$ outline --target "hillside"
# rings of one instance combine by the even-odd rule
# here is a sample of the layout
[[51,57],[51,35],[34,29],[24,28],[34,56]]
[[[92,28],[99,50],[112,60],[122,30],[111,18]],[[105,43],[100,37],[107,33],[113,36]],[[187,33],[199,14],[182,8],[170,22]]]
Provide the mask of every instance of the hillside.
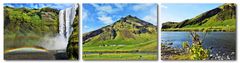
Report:
[[83,51],[86,52],[137,52],[156,52],[157,50],[157,28],[156,26],[152,24],[139,19],[139,18],[129,15],[125,17],[124,17],[112,24],[90,32],[86,33],[83,34]]
[[161,24],[163,25],[162,28],[163,31],[190,31],[188,30],[202,31],[206,29],[207,28],[213,31],[229,31],[231,32],[236,31],[236,4],[230,3],[232,4],[224,4],[218,7],[203,13],[193,18],[184,20],[184,21],[177,23],[169,23],[169,22]]
[[[4,8],[4,50],[6,50],[10,48],[13,48],[25,46],[30,46],[36,44],[41,38],[42,37],[46,35],[53,36],[55,36],[58,32],[58,14],[59,10],[47,7],[39,9],[20,8],[15,8],[6,6]],[[13,45],[13,44],[17,44],[18,45]]]

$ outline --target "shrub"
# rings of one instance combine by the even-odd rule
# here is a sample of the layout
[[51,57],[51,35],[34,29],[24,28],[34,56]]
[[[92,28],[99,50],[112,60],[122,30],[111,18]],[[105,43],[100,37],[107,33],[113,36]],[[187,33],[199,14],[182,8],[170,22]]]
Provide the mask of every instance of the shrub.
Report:
[[209,50],[208,49],[204,49],[202,46],[202,43],[199,36],[196,32],[190,32],[191,36],[192,36],[192,40],[193,42],[191,48],[190,45],[189,46],[188,42],[183,42],[182,45],[185,51],[187,51],[188,54],[190,54],[191,60],[206,60],[209,56]]

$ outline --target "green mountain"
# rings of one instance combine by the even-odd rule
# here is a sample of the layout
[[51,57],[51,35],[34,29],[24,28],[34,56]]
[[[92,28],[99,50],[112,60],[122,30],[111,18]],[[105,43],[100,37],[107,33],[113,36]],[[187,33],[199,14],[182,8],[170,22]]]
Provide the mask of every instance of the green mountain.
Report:
[[144,21],[136,17],[134,17],[130,15],[124,17],[112,24],[90,32],[86,33],[83,34],[83,51],[86,52],[157,52],[157,27],[154,25],[150,23]]
[[184,21],[178,23],[174,22],[170,22],[164,23],[162,25],[162,29],[168,31],[178,30],[182,31],[191,30],[204,30],[204,28],[206,28],[217,31],[236,31],[236,4],[231,3],[229,4],[224,4],[218,7],[203,13],[193,18],[184,20]]

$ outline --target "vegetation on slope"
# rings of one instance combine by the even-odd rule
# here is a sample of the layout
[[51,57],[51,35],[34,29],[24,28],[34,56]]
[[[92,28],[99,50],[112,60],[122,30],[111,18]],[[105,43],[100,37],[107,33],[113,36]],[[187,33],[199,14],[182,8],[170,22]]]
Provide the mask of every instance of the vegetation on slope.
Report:
[[79,57],[79,20],[80,22],[79,17],[79,5],[76,11],[76,13],[72,27],[73,27],[73,31],[69,39],[67,48],[67,52],[69,59],[73,60],[77,60]]
[[208,31],[226,31],[231,32],[236,31],[236,4],[231,3],[229,4],[224,4],[214,9],[210,10],[195,17],[191,19],[187,19],[182,22],[177,23],[175,22],[171,22],[163,23],[162,30],[165,31],[200,31],[206,29],[213,29]]

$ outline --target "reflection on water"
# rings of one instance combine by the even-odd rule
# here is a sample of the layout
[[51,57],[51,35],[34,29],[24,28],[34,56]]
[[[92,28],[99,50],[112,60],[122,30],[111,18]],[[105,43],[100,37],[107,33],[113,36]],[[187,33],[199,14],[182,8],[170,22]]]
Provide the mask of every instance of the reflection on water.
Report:
[[[208,32],[206,36],[204,38],[204,34],[206,33],[198,32],[199,36],[200,34],[200,39],[204,39],[203,40],[202,46],[206,49],[211,49],[210,59],[215,60],[223,60],[236,59],[236,33],[234,32]],[[188,44],[192,44],[191,37],[189,32],[162,32],[161,35],[161,39],[162,43],[167,43],[171,42],[172,43],[172,47],[178,48],[182,48],[182,42],[187,41],[190,43]]]

